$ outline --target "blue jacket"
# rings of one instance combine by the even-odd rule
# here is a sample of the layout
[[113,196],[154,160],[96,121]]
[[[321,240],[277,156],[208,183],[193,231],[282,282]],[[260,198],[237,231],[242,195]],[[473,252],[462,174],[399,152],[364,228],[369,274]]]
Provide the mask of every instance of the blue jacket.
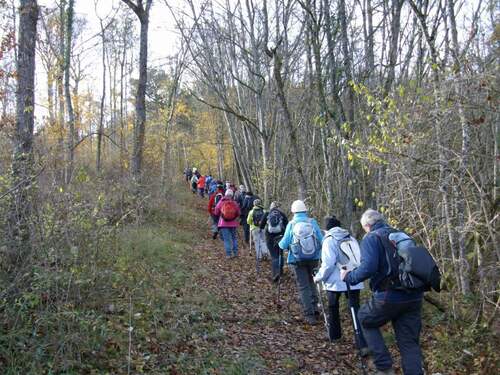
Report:
[[412,292],[397,290],[382,290],[382,282],[386,277],[389,267],[386,260],[384,247],[376,232],[384,228],[390,228],[385,222],[381,221],[373,225],[370,232],[366,234],[361,243],[361,265],[347,274],[345,281],[352,285],[357,284],[369,278],[370,280],[370,287],[374,293],[375,298],[384,300],[388,302],[403,302],[417,300],[422,298],[423,292],[418,291]]
[[[287,225],[283,237],[278,245],[282,249],[288,249],[292,242],[293,238],[292,228],[295,222],[304,222],[310,219],[309,218],[306,212],[298,212],[300,213],[295,213],[293,219]],[[323,242],[323,235],[317,222],[315,219],[311,219],[311,222],[314,228],[316,237],[318,241]],[[289,251],[287,261],[289,264],[293,264],[297,262],[297,260],[294,256],[291,251]],[[318,256],[311,260],[319,260],[321,257],[321,252],[318,252]]]

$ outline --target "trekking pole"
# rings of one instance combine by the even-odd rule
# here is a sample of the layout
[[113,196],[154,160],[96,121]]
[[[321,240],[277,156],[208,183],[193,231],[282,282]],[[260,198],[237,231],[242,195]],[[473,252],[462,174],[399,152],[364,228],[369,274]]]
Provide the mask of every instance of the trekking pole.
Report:
[[[349,307],[351,314],[356,341],[356,345],[358,349],[358,353],[360,360],[363,375],[367,375],[367,369],[362,356],[360,344],[361,340],[360,339],[360,332],[358,324],[355,310],[353,305],[351,302],[351,289],[349,283],[345,282],[347,289],[348,301]],[[345,270],[348,268],[344,266],[344,267],[341,268]]]
[[321,284],[319,281],[316,285],[318,292],[318,299],[322,314],[324,318],[324,323],[327,334],[327,336],[330,342],[332,342],[330,338],[330,329],[328,319],[325,310],[323,302],[322,291]]
[[258,244],[258,246],[256,242],[254,245],[255,245],[256,265],[256,272],[258,276],[260,273],[260,265],[261,247],[261,243],[259,239]]
[[[281,308],[281,290],[282,270],[281,272],[283,261],[283,252],[285,251],[278,247],[279,254],[278,261],[279,259],[278,266],[278,274],[277,295],[277,299],[276,303],[278,312]],[[281,240],[283,236],[281,235],[277,236],[274,240],[273,247],[277,246],[277,243]]]

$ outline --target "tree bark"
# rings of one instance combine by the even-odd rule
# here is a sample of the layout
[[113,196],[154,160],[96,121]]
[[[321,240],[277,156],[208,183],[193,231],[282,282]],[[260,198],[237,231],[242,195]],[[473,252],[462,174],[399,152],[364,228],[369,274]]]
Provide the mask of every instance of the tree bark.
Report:
[[12,182],[14,190],[12,204],[10,210],[10,233],[14,252],[18,250],[22,253],[31,249],[29,224],[31,219],[33,204],[33,162],[34,112],[35,60],[35,52],[37,32],[37,23],[39,11],[37,0],[20,0],[20,13],[17,68],[16,117],[16,124],[14,142],[14,153],[12,163]]
[[74,144],[76,136],[75,135],[75,117],[71,98],[70,83],[70,73],[71,61],[72,43],[73,27],[74,5],[74,0],[69,0],[66,15],[66,34],[65,51],[64,64],[65,62],[64,71],[64,79],[65,99],[68,116],[68,121],[69,133],[67,136],[67,141],[68,163],[66,167],[65,180],[66,184],[70,183],[74,167]]
[[139,70],[139,76],[135,106],[135,117],[132,163],[132,176],[135,183],[140,186],[142,179],[143,150],[145,138],[146,114],[146,97],[147,75],[148,41],[149,16],[152,0],[146,0],[146,6],[143,5],[143,0],[137,0],[137,5],[130,0],[121,0],[132,9],[137,16],[141,24],[140,35]]

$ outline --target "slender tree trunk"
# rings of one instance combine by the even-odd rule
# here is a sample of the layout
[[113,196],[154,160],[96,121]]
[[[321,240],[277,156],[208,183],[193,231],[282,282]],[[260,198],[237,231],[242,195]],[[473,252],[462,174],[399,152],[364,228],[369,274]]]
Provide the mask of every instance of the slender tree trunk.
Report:
[[68,163],[66,167],[65,180],[66,184],[70,183],[74,167],[74,153],[75,131],[75,117],[71,98],[70,83],[70,72],[71,60],[72,42],[73,26],[74,4],[74,0],[69,0],[66,15],[66,30],[65,55],[64,60],[65,64],[64,69],[64,83],[66,107],[68,112],[68,122],[69,134],[67,135]]
[[148,40],[149,18],[150,9],[152,4],[152,0],[146,0],[145,8],[142,0],[137,0],[137,5],[131,0],[121,0],[125,3],[132,9],[141,23],[140,34],[139,69],[139,77],[136,96],[135,109],[134,137],[133,144],[132,167],[132,177],[136,186],[140,190],[142,179],[143,152],[145,137],[146,115],[146,99],[147,73],[148,49]]
[[14,141],[14,153],[12,161],[12,169],[13,199],[10,211],[10,232],[13,248],[13,254],[19,258],[31,248],[29,224],[31,220],[34,189],[30,186],[34,185],[33,163],[34,108],[35,70],[35,51],[37,32],[37,22],[39,10],[36,0],[20,0],[20,14],[18,48],[17,71],[16,116],[16,125]]
[[136,119],[134,129],[134,140],[132,162],[132,172],[134,180],[140,184],[141,180],[143,157],[143,149],[145,138],[146,110],[146,102],[145,98],[147,81],[147,64],[148,42],[149,15],[144,12],[141,18],[140,45],[139,62],[139,79],[137,91],[135,108],[136,112]]
[[97,140],[96,170],[98,174],[101,172],[102,164],[103,132],[104,134],[104,113],[106,94],[106,39],[105,30],[102,19],[100,23],[101,27],[102,51],[102,91],[100,103],[100,113],[98,129]]

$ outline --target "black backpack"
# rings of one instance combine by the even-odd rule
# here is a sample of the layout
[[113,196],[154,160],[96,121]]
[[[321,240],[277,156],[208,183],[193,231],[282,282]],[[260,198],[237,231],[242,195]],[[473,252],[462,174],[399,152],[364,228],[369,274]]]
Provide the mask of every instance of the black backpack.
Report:
[[250,211],[253,207],[253,203],[256,198],[257,200],[257,197],[253,195],[248,195],[246,196],[245,196],[241,210],[242,211],[242,215],[246,217]]
[[432,287],[436,292],[440,292],[441,274],[437,265],[432,256],[426,248],[421,246],[410,246],[398,248],[397,244],[389,239],[389,235],[400,231],[393,229],[382,229],[374,232],[381,241],[384,248],[388,269],[383,285],[384,289],[391,289],[413,291],[429,291]]
[[264,213],[263,209],[259,207],[255,207],[253,210],[253,224],[256,226],[260,226],[260,224],[263,218],[264,214]]
[[280,211],[276,209],[272,209],[269,214],[268,216],[267,225],[267,231],[272,234],[275,234],[282,233],[284,229],[283,221],[283,215]]

